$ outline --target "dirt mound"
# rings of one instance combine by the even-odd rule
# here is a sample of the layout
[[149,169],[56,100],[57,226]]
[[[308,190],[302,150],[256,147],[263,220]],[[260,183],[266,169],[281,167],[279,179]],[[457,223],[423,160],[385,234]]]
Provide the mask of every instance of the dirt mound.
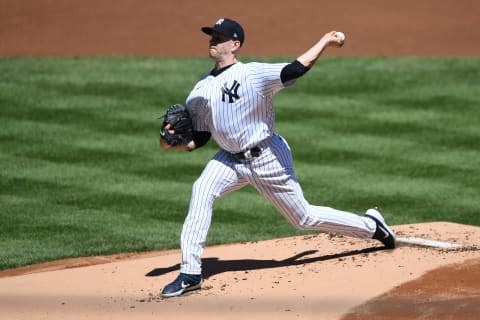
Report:
[[[380,315],[396,310],[393,306],[417,302],[416,312],[421,313],[426,310],[432,315],[445,314],[445,305],[460,302],[462,307],[455,315],[456,320],[470,319],[477,309],[480,286],[480,277],[469,276],[459,269],[459,263],[464,263],[472,275],[477,274],[480,261],[480,250],[476,246],[480,241],[480,228],[449,223],[429,223],[416,225],[405,225],[393,227],[399,235],[405,237],[419,237],[465,245],[462,249],[451,250],[403,245],[394,250],[385,250],[375,242],[324,234],[286,238],[230,245],[207,247],[204,254],[205,282],[203,289],[178,298],[162,299],[159,295],[161,288],[178,274],[180,251],[142,255],[104,257],[98,259],[70,260],[76,263],[52,264],[51,269],[68,268],[48,271],[48,264],[35,271],[35,267],[24,268],[24,275],[3,272],[0,282],[0,319],[40,319],[44,318],[79,319],[152,319],[171,314],[176,318],[241,319],[251,315],[256,319],[279,319],[306,318],[339,319],[350,310],[354,312],[347,319],[370,319],[377,310]],[[388,299],[390,308],[375,304],[382,299]],[[429,303],[429,297],[443,299],[441,303]],[[437,285],[425,285],[436,279]],[[401,318],[405,313],[395,313]],[[373,302],[361,305],[374,298]]]
[[460,263],[439,268],[428,273],[413,281],[408,282],[373,300],[349,312],[342,320],[381,320],[385,319],[398,320],[424,319],[439,320],[471,320],[478,319],[480,312],[480,259],[477,258]]

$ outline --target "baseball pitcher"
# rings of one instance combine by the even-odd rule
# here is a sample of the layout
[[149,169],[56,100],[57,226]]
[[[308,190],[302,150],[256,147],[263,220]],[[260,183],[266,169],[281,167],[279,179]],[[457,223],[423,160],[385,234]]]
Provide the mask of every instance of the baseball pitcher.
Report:
[[307,230],[320,230],[353,237],[379,240],[389,249],[395,248],[395,234],[386,224],[382,215],[377,208],[368,209],[364,216],[327,207],[310,204],[305,198],[293,169],[292,153],[286,140],[275,132],[275,119],[273,99],[277,92],[292,85],[312,68],[325,49],[330,46],[340,47],[344,40],[343,34],[332,31],[327,33],[307,51],[290,63],[243,63],[238,60],[238,55],[245,38],[243,27],[233,19],[219,19],[213,26],[200,29],[209,36],[209,55],[215,64],[214,68],[198,81],[186,99],[185,108],[181,105],[173,106],[166,113],[160,135],[160,146],[165,149],[191,151],[202,146],[212,137],[221,149],[210,160],[193,186],[188,214],[185,220],[181,235],[182,259],[179,276],[171,283],[165,286],[162,292],[163,297],[178,296],[187,291],[201,288],[203,281],[201,259],[211,222],[213,205],[216,199],[250,184],[260,193],[296,228]]

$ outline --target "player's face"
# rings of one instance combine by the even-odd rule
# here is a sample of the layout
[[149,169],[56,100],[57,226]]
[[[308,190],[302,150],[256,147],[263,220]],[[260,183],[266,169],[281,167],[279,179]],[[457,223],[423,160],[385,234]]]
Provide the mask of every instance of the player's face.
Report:
[[213,33],[209,42],[209,53],[210,57],[216,60],[221,60],[223,56],[224,57],[232,54],[232,49],[234,44],[233,40],[229,38],[217,33]]

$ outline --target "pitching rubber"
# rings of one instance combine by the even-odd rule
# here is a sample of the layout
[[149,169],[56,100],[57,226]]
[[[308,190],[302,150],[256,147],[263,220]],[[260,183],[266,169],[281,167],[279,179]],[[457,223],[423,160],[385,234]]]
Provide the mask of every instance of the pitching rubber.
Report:
[[462,246],[464,245],[447,242],[432,240],[416,237],[397,237],[396,241],[398,245],[399,244],[412,245],[417,246],[430,247],[446,249],[458,249],[464,247]]

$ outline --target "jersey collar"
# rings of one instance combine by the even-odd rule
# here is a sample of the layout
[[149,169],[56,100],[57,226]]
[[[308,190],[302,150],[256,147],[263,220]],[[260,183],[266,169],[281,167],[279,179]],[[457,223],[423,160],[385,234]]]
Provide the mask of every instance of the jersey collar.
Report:
[[211,70],[210,75],[211,75],[215,77],[219,75],[228,69],[236,63],[233,63],[233,64],[226,66],[220,69],[215,69],[215,68]]

